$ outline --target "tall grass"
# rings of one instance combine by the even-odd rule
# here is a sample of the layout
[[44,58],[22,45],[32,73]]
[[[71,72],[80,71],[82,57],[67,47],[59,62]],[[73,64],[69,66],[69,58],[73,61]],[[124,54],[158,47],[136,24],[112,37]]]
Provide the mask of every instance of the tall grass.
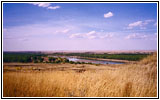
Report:
[[82,73],[77,73],[73,71],[58,71],[30,72],[7,72],[3,74],[3,96],[6,97],[156,97],[157,95],[157,58],[155,53],[154,55],[147,58],[138,63],[134,64],[130,64],[120,65],[119,69],[112,70],[90,71],[86,71]]

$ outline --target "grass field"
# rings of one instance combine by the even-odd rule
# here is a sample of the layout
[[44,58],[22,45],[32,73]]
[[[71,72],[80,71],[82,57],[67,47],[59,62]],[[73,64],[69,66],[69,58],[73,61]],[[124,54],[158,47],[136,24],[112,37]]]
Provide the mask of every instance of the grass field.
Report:
[[100,65],[78,64],[50,64],[36,63],[38,64],[32,63],[4,63],[3,68],[3,96],[6,97],[156,97],[157,95],[157,53],[148,57],[138,62],[134,63],[130,63],[118,65]]

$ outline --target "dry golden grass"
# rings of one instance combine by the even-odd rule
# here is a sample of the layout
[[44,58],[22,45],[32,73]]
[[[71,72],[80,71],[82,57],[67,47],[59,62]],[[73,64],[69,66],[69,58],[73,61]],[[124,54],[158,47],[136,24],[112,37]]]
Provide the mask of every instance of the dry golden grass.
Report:
[[[113,69],[95,70],[88,70],[84,72],[80,73],[78,73],[72,70],[62,71],[55,71],[23,72],[4,72],[3,75],[3,96],[6,97],[156,97],[157,95],[157,58],[155,53],[153,56],[150,56],[140,62],[132,64],[128,64],[118,65],[112,65]],[[100,66],[95,66],[98,67],[102,67]],[[116,66],[115,70],[114,66]]]

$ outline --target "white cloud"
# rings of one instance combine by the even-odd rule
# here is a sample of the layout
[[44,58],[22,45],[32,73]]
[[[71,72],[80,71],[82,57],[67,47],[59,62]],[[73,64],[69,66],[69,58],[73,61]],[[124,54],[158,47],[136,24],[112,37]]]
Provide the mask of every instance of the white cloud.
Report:
[[66,33],[70,31],[69,29],[66,29],[61,32]]
[[129,35],[124,38],[126,39],[146,39],[147,37],[147,35],[135,33],[131,34],[129,34]]
[[3,33],[4,38],[12,37],[13,38],[18,39],[22,37],[32,38],[33,36],[33,38],[38,37],[36,38],[43,37],[48,37],[46,36],[51,37],[60,36],[64,36],[68,35],[66,33],[70,31],[72,28],[66,25],[62,26],[56,26],[55,24],[53,28],[53,25],[47,24],[29,24],[31,25],[17,26],[7,28],[7,33],[6,31],[4,35]]
[[150,23],[151,23],[155,21],[152,19],[148,19],[150,20],[141,21],[137,21],[129,24],[127,28],[128,29],[132,29],[136,27],[140,28],[141,29],[146,29],[146,26]]
[[97,38],[97,34],[96,31],[91,31],[87,33],[83,36],[89,39],[93,39]]
[[152,19],[148,19],[150,20],[145,20],[143,24],[144,25],[146,25],[152,22],[154,22],[154,20]]
[[82,38],[95,39],[97,36],[96,31],[91,31],[87,33],[80,33],[72,34],[71,33],[70,38]]
[[48,3],[32,3],[30,4],[36,5],[40,7],[48,7],[52,4]]
[[47,8],[49,9],[53,9],[54,10],[60,8],[60,6],[51,6]]
[[107,33],[109,34],[102,35],[102,33],[98,33],[95,31],[91,31],[87,33],[80,33],[82,34],[79,33],[70,35],[70,38],[81,38],[94,39],[98,39],[111,38],[113,37],[113,34],[111,33]]
[[88,39],[94,39],[98,37],[91,35],[93,36],[88,36]]
[[87,36],[94,35],[95,35],[96,31],[91,31],[86,34]]
[[67,33],[71,30],[69,29],[59,29],[54,32],[56,33]]
[[131,23],[128,25],[128,29],[131,29],[138,26],[142,26],[142,21],[139,21]]
[[109,13],[104,14],[104,18],[108,18],[113,16],[113,13],[111,12],[107,12]]
[[103,36],[101,36],[99,37],[103,39],[106,38],[112,38],[113,36],[114,35],[110,33]]
[[51,6],[51,3],[31,3],[29,4],[37,5],[37,6],[45,8],[54,10],[60,8],[60,6]]
[[83,38],[83,35],[79,33],[75,33],[77,34],[71,34],[69,38]]

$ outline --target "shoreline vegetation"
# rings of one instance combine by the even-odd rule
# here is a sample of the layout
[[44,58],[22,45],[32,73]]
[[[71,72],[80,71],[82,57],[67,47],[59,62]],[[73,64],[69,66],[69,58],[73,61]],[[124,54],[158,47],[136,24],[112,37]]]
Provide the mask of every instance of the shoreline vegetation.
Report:
[[83,59],[94,60],[107,61],[118,62],[129,63],[133,63],[137,61],[122,60],[116,59],[110,59],[96,58],[92,58],[84,57],[70,56],[70,57]]
[[157,52],[148,56],[141,60],[134,63],[116,64],[92,65],[94,64],[80,64],[58,63],[7,63],[3,62],[3,96],[6,97],[157,97]]
[[143,53],[137,53],[139,54],[135,53],[124,53],[112,54],[104,53],[100,54],[87,52],[85,53],[54,53],[51,55],[58,56],[67,56],[76,57],[80,57],[90,59],[90,58],[93,59],[94,58],[99,59],[97,58],[106,59],[110,59],[123,60],[134,61],[138,61],[144,58],[145,57],[146,57],[150,54],[148,53],[149,54]]
[[[76,62],[70,61],[66,58],[68,57],[84,59],[93,60],[107,61],[118,62],[129,63],[133,63],[137,61],[139,61],[147,56],[153,54],[151,53],[140,53],[136,54],[130,53],[131,54],[127,53],[113,54],[102,53],[104,54],[91,53],[85,52],[87,53],[54,53],[48,54],[36,52],[37,53],[27,52],[4,52],[3,55],[3,62],[14,62],[31,63],[31,62],[38,63],[63,63],[80,64],[87,64],[86,62]],[[93,63],[88,63],[88,64],[92,64]]]

